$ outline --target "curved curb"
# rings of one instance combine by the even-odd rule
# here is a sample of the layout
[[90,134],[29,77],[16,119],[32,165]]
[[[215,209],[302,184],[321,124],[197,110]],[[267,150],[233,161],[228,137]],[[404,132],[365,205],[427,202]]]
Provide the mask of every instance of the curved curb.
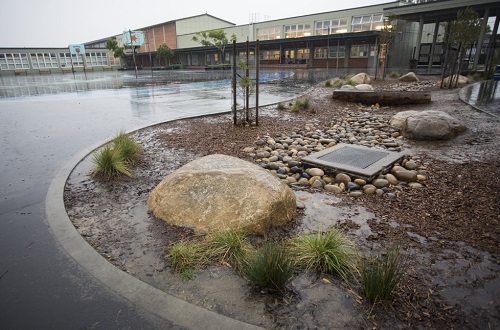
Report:
[[[71,158],[65,165],[60,168],[51,182],[47,194],[45,202],[47,221],[58,242],[71,258],[105,286],[134,305],[159,317],[180,326],[190,329],[230,329],[250,330],[262,328],[224,316],[189,303],[168,294],[120,270],[111,264],[87,243],[74,227],[66,212],[63,196],[67,179],[75,167],[90,153],[108,141],[102,141],[80,152]],[[132,132],[147,127],[160,124],[160,122],[129,131]],[[175,118],[175,120],[185,119],[194,117]]]
[[475,84],[481,84],[484,82],[478,82],[473,84],[462,87],[459,92],[459,99],[463,102],[469,105],[475,109],[482,112],[492,116],[496,118],[500,119],[500,116],[487,111],[476,105],[469,102],[468,101],[465,96],[464,96],[466,92],[464,91],[467,89],[472,89]]

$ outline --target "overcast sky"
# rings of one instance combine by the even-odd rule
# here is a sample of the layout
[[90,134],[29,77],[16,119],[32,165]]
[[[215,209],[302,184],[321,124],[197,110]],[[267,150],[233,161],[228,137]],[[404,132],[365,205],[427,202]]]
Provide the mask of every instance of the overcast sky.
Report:
[[217,1],[197,0],[185,1],[147,0],[124,0],[120,1],[104,0],[86,0],[82,1],[54,0],[1,0],[0,13],[0,47],[66,47],[70,44],[76,44],[100,39],[119,34],[126,28],[135,29],[181,18],[207,13],[211,15],[239,25],[248,23],[251,16],[260,18],[258,21],[291,17],[384,3],[391,2],[391,0],[349,0],[309,1],[289,1],[249,0]]

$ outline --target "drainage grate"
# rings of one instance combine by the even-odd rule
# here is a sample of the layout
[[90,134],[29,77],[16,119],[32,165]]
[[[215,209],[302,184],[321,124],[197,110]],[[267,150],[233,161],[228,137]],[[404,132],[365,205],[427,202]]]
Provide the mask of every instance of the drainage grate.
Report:
[[372,179],[377,176],[380,172],[388,170],[394,163],[400,160],[404,157],[404,153],[400,152],[394,152],[376,149],[362,146],[346,144],[339,144],[335,146],[313,154],[303,158],[302,161],[306,165],[324,168],[327,172],[330,168],[330,172],[343,172],[354,176],[368,179]]
[[363,150],[346,146],[332,152],[328,153],[322,157],[318,157],[319,160],[334,163],[338,163],[364,169],[385,157],[390,153],[386,152],[371,150]]

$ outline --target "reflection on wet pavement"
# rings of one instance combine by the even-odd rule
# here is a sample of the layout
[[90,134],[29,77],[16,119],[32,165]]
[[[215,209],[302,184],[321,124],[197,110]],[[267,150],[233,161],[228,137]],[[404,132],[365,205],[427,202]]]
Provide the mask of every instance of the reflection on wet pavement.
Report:
[[490,81],[484,81],[466,86],[460,92],[460,97],[464,102],[468,103],[474,107],[479,109],[485,112],[492,114],[496,116],[500,116],[500,82],[498,81],[488,80]]
[[375,214],[360,206],[346,206],[341,204],[341,199],[337,197],[320,193],[312,193],[304,191],[295,191],[297,200],[301,202],[305,205],[304,214],[302,222],[299,226],[299,231],[307,234],[319,231],[326,231],[335,226],[351,221],[360,227],[354,232],[357,236],[365,238],[373,234],[367,220],[375,219]]

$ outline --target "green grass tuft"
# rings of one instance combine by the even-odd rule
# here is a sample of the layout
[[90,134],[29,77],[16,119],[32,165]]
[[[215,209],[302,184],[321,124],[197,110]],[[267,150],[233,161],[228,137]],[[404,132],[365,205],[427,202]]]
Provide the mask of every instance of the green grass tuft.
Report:
[[93,155],[93,161],[95,166],[91,174],[94,176],[101,175],[104,177],[109,179],[117,176],[121,174],[131,176],[131,173],[127,163],[123,157],[121,153],[114,149],[108,144],[98,151]]
[[367,299],[373,302],[390,299],[393,291],[395,289],[405,272],[407,267],[407,257],[401,253],[400,247],[397,245],[388,250],[386,253],[362,257],[360,263],[361,283],[363,292]]
[[310,104],[309,103],[309,99],[307,98],[300,98],[296,100],[292,107],[292,111],[297,112],[301,110],[305,110],[309,108]]
[[400,76],[400,75],[397,71],[393,71],[388,75],[392,78],[399,78]]
[[339,88],[346,84],[347,83],[344,79],[337,77],[332,81],[332,86],[338,88]]
[[280,110],[285,110],[286,108],[285,104],[281,102],[279,102],[277,106],[277,109]]
[[227,230],[217,231],[209,234],[203,246],[207,254],[209,254],[211,259],[215,258],[221,261],[228,263],[235,268],[239,268],[242,263],[253,250],[253,248],[246,240],[243,232],[232,229]]
[[202,264],[205,259],[205,254],[203,249],[199,244],[192,242],[180,242],[172,246],[167,256],[167,260],[169,261],[172,268],[181,274],[187,270],[192,269],[201,264]]
[[265,242],[261,248],[251,256],[248,259],[243,265],[242,270],[243,274],[254,284],[262,288],[274,289],[281,290],[287,284],[293,273],[293,259],[283,246],[284,245],[274,242]]
[[142,151],[142,147],[127,134],[123,131],[120,131],[118,135],[113,139],[113,143],[114,149],[119,150],[124,160],[128,162],[133,162],[141,155]]
[[291,252],[295,257],[296,265],[306,270],[311,270],[331,274],[337,274],[346,280],[352,275],[356,268],[355,255],[352,245],[344,234],[339,230],[334,228],[326,232],[319,232],[316,234],[301,236],[291,239],[289,243]]
[[332,87],[333,85],[331,80],[327,80],[323,82],[323,86],[326,87]]

